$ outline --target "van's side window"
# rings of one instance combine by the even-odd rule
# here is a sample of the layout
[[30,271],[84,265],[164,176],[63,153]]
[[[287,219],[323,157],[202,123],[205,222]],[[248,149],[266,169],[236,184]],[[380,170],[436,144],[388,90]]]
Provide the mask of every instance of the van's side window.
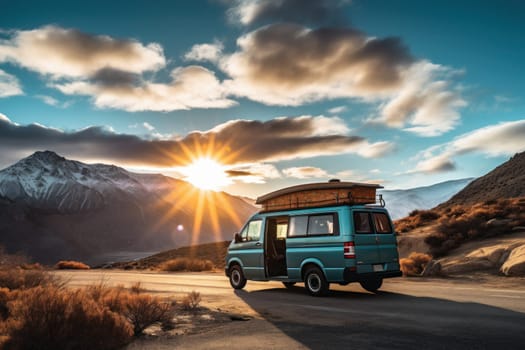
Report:
[[320,215],[313,215],[295,216],[290,218],[290,225],[288,235],[288,237],[308,236],[323,235],[329,235],[338,234],[336,214],[324,214]]
[[390,223],[386,214],[382,213],[374,213],[372,214],[376,233],[383,234],[388,233],[392,233],[392,229]]
[[319,235],[334,234],[334,218],[332,214],[328,215],[318,215],[309,217],[308,228],[308,235]]
[[307,232],[308,222],[308,216],[295,216],[290,218],[290,224],[288,236],[290,237],[297,236],[305,236]]
[[262,224],[262,220],[258,219],[257,220],[253,220],[251,221],[246,225],[241,233],[241,237],[243,242],[250,241],[256,241],[260,239],[260,236]]
[[355,232],[359,234],[371,234],[372,232],[372,228],[370,222],[369,216],[367,212],[354,212],[353,216]]

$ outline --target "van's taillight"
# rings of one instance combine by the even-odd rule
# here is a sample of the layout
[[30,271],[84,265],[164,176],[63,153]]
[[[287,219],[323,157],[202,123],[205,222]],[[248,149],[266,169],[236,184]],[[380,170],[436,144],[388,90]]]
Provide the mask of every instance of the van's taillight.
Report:
[[344,258],[348,259],[352,259],[355,258],[355,246],[354,242],[345,242],[344,245]]

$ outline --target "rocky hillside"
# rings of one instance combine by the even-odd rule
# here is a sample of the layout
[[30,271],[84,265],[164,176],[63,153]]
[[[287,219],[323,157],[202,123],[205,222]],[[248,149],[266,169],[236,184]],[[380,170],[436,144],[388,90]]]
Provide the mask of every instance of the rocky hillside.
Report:
[[525,196],[525,151],[515,155],[509,160],[496,168],[487,174],[473,181],[449,200],[439,207],[448,207],[458,204],[472,204],[490,200],[494,200],[502,198],[512,198]]
[[396,222],[396,230],[401,233],[398,239],[401,257],[407,257],[413,252],[431,254],[437,261],[445,274],[468,274],[481,271],[516,276],[525,276],[525,185],[525,153],[520,153],[484,176],[473,181],[449,200],[430,210],[415,211],[408,216]]
[[129,257],[168,249],[183,245],[231,239],[233,232],[237,231],[244,221],[256,208],[240,198],[225,193],[207,192],[203,195],[188,183],[158,174],[136,174],[113,165],[89,164],[66,159],[52,152],[37,152],[0,172],[0,243],[10,252],[23,252],[40,262],[53,263],[62,259],[76,259],[98,264],[109,256],[125,255]]

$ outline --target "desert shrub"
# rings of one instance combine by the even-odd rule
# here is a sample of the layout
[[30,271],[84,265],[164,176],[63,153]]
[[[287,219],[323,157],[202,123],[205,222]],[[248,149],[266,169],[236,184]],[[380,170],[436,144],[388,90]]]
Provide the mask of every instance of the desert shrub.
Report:
[[400,267],[402,272],[404,276],[417,276],[421,274],[425,267],[432,259],[430,255],[422,253],[413,252],[406,258],[400,259]]
[[170,304],[162,301],[160,298],[151,296],[146,294],[141,294],[143,290],[138,283],[132,285],[132,289],[128,290],[123,287],[107,287],[102,283],[87,287],[86,292],[96,301],[110,310],[123,316],[132,325],[134,335],[139,335],[148,327],[156,323],[161,323],[163,326],[172,323],[172,312]]
[[140,281],[138,282],[136,282],[131,285],[130,288],[129,288],[132,293],[139,294],[145,292],[145,290],[142,286]]
[[54,287],[40,287],[19,291],[16,299],[8,304],[10,316],[6,323],[9,336],[4,345],[6,349],[118,349],[131,341],[133,332],[132,328],[125,318],[94,301],[89,294],[81,290],[71,291]]
[[451,250],[459,246],[464,242],[469,240],[495,236],[512,232],[513,227],[525,225],[525,202],[522,197],[512,199],[498,199],[472,205],[458,205],[442,210],[442,215],[439,219],[435,232],[425,238],[425,242],[430,246],[432,255],[437,257],[445,255]]
[[169,271],[173,272],[178,271],[191,271],[193,272],[208,271],[213,269],[213,263],[209,260],[195,259],[189,258],[182,257],[169,260],[164,262],[159,265],[158,268],[163,271]]
[[10,269],[4,269],[0,270],[0,286],[11,290],[32,288],[37,286],[46,285],[53,285],[58,286],[62,284],[60,278],[52,275],[46,271],[42,270],[25,270],[18,268],[12,268]]
[[440,213],[434,210],[414,210],[406,217],[395,221],[396,232],[407,232],[427,224],[436,220],[440,217]]
[[184,309],[189,311],[193,311],[197,309],[202,299],[200,293],[195,291],[193,291],[189,293],[182,299],[181,304]]
[[59,261],[55,266],[56,269],[90,269],[90,266],[84,263],[76,261]]
[[158,322],[165,324],[171,322],[172,317],[171,312],[171,305],[162,301],[158,298],[146,294],[126,293],[122,293],[121,296],[122,302],[120,311],[132,325],[134,334],[139,336],[148,327]]

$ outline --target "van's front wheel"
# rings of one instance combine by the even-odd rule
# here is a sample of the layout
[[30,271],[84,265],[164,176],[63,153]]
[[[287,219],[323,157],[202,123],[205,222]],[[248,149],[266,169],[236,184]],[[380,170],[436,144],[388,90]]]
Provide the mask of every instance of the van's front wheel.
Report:
[[242,271],[242,268],[238,265],[234,265],[230,268],[229,279],[231,286],[235,289],[241,289],[245,286],[247,281]]
[[360,285],[366,290],[375,293],[382,285],[383,279],[379,277],[375,278],[369,278],[360,281]]
[[322,296],[326,295],[329,289],[329,284],[326,280],[323,273],[319,268],[315,267],[311,267],[306,271],[304,281],[305,287],[309,293],[313,296]]

